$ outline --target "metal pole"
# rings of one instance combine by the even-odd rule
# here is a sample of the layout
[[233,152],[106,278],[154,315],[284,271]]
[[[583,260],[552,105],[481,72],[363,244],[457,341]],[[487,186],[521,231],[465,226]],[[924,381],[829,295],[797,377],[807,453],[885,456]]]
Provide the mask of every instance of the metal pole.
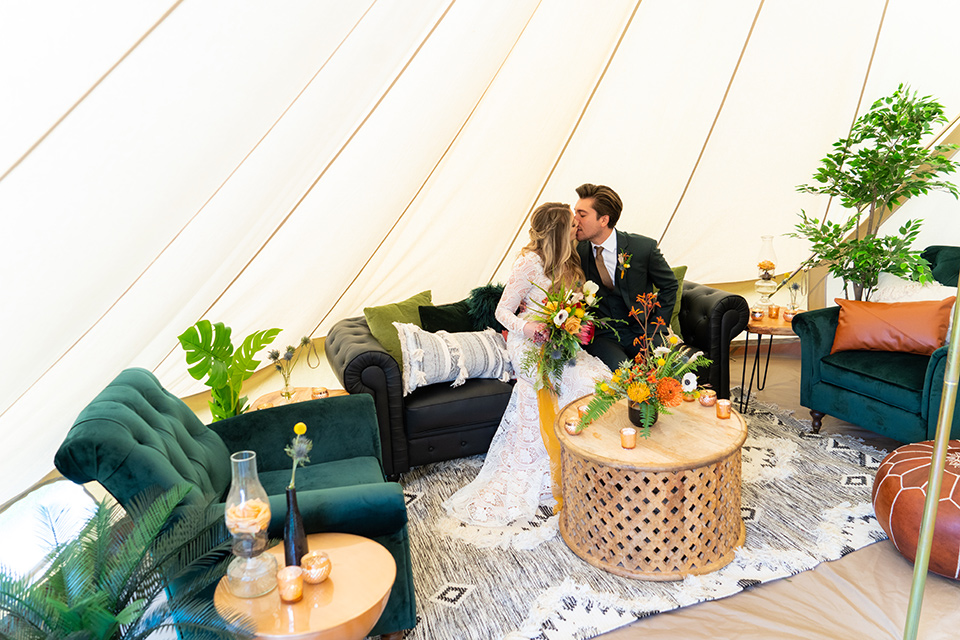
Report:
[[947,358],[942,397],[926,495],[914,567],[913,579],[904,634],[904,640],[915,640],[917,636],[920,613],[933,536],[937,510],[954,411],[960,368],[960,304],[954,304],[953,322]]

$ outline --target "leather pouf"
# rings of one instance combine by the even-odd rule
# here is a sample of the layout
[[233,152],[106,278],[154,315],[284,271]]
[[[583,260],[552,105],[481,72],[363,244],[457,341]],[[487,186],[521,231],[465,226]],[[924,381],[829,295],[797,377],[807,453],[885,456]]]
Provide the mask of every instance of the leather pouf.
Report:
[[[873,486],[873,505],[878,521],[900,553],[911,562],[915,560],[931,462],[934,441],[904,445],[891,453],[881,462]],[[949,443],[938,506],[929,564],[930,571],[952,579],[960,579],[960,441],[952,439]]]

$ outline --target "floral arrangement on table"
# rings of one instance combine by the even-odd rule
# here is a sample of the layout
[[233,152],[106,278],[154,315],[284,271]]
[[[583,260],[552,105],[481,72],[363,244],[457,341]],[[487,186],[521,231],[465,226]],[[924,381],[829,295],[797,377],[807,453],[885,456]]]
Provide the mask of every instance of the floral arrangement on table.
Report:
[[[621,399],[626,398],[639,410],[641,417],[641,437],[649,437],[650,428],[660,413],[669,414],[669,408],[676,407],[682,402],[684,393],[695,394],[697,390],[697,379],[694,370],[712,362],[699,351],[687,356],[677,335],[667,328],[666,345],[653,347],[646,331],[634,343],[641,348],[633,361],[623,361],[609,380],[598,381],[595,387],[595,393],[580,421],[578,432],[605,413]],[[633,307],[629,315],[645,326],[645,319],[651,317],[654,310],[660,306],[655,294],[641,294],[636,298],[641,308]],[[661,316],[652,321],[652,328],[657,331],[667,326]]]
[[597,295],[599,288],[593,281],[586,281],[581,287],[569,289],[559,285],[553,292],[536,285],[545,295],[543,301],[535,304],[539,306],[530,317],[530,321],[543,323],[547,328],[537,332],[534,340],[536,347],[526,350],[521,360],[521,370],[535,379],[535,389],[549,388],[558,391],[564,365],[575,357],[581,347],[591,342],[597,327],[611,327],[613,320],[598,317],[594,311],[599,299]]
[[[284,382],[284,387],[281,392],[281,396],[289,401],[292,397],[294,392],[290,384],[290,377],[302,351],[298,351],[296,347],[289,345],[283,353],[276,349],[272,350],[267,354],[269,358],[283,378]],[[308,353],[312,346],[312,342],[308,336],[302,336],[299,347],[308,347]]]

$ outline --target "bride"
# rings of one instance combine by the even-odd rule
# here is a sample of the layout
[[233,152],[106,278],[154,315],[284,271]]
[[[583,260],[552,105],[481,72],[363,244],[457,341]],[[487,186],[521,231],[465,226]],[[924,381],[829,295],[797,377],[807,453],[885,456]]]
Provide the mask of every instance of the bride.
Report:
[[[513,266],[496,311],[496,317],[508,330],[507,346],[517,377],[511,398],[477,477],[447,500],[443,505],[450,515],[467,524],[488,527],[502,527],[520,519],[531,520],[541,503],[555,505],[551,489],[550,461],[540,433],[537,394],[531,372],[523,371],[519,365],[524,353],[535,346],[533,339],[538,331],[546,328],[543,324],[525,319],[544,297],[543,291],[560,286],[570,289],[585,281],[575,245],[577,223],[571,207],[567,204],[547,203],[538,207],[531,216],[530,242],[521,252]],[[593,391],[595,380],[610,376],[610,370],[598,359],[579,349],[575,359],[565,365],[560,383],[559,407]]]

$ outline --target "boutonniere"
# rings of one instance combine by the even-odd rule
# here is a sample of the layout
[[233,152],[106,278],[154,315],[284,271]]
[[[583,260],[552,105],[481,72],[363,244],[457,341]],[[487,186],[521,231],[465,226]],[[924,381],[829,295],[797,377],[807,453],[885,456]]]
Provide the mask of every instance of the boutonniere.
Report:
[[624,278],[626,270],[630,268],[630,261],[632,256],[624,250],[618,254],[617,260],[620,266],[620,279]]

